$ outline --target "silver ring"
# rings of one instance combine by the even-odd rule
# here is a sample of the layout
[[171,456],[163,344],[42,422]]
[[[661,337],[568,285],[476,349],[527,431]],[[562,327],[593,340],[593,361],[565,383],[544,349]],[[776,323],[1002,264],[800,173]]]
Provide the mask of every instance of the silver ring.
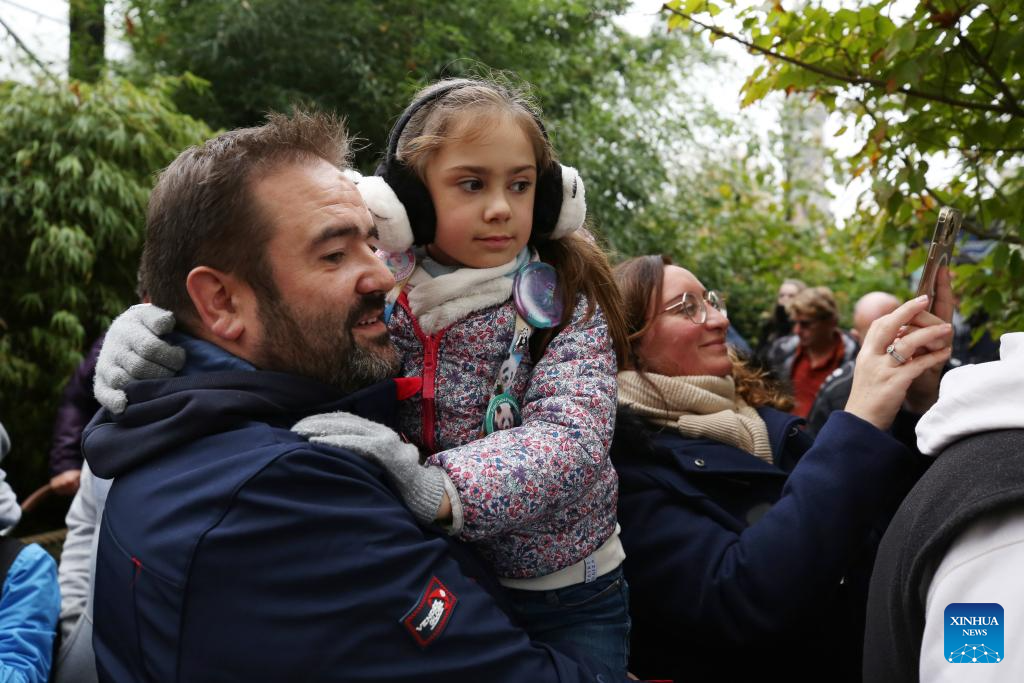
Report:
[[901,365],[907,362],[907,358],[904,357],[896,351],[895,346],[895,341],[885,349],[887,354],[897,361]]

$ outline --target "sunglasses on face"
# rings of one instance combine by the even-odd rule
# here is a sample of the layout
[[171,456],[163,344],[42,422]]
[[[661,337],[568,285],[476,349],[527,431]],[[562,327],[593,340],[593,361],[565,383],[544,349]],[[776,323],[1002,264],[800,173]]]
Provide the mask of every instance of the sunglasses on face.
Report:
[[724,296],[717,291],[709,290],[698,296],[689,292],[684,293],[679,300],[662,309],[664,313],[684,315],[694,324],[704,324],[707,319],[707,306],[709,305],[726,317],[727,313]]

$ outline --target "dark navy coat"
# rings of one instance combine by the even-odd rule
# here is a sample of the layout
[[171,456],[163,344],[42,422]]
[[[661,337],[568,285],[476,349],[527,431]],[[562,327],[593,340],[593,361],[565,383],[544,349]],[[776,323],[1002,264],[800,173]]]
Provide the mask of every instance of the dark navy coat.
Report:
[[245,369],[245,362],[194,339],[187,348],[192,371],[173,379],[138,382],[130,386],[128,411],[116,418],[100,415],[87,432],[84,452],[97,475],[114,478],[100,533],[96,578],[94,647],[102,681],[438,681],[595,681],[600,670],[530,641],[506,616],[486,587],[491,579],[472,554],[438,529],[422,529],[387,484],[383,469],[349,451],[312,445],[288,429],[299,417],[329,410],[348,410],[378,421],[389,422],[396,404],[396,383],[388,381],[347,396],[308,378]]
[[83,461],[81,446],[83,431],[100,407],[93,394],[93,383],[97,361],[104,337],[100,336],[94,343],[66,385],[55,418],[50,456],[50,475],[54,476],[70,470],[81,470]]
[[626,414],[619,420],[611,453],[620,476],[619,518],[627,557],[625,568],[631,591],[632,639],[631,670],[642,678],[673,678],[677,681],[747,681],[771,679],[829,681],[858,679],[867,577],[878,538],[901,499],[922,471],[921,459],[892,437],[846,412],[835,413],[814,443],[799,427],[803,420],[771,409],[759,409],[768,428],[775,464],[720,442],[683,437],[673,430],[655,431]]

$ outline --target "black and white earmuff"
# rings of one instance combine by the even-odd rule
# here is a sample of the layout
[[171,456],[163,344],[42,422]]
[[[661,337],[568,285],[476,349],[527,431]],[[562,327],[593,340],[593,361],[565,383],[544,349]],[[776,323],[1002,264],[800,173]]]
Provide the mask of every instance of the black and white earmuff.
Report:
[[[345,173],[357,186],[363,199],[374,218],[379,235],[378,246],[386,252],[403,252],[412,246],[429,244],[434,241],[436,226],[435,209],[428,190],[415,171],[397,158],[398,144],[405,127],[419,109],[457,89],[481,84],[475,80],[459,79],[442,84],[408,106],[390,133],[385,157],[373,176],[362,176],[354,172]],[[534,204],[533,226],[530,243],[562,238],[582,227],[586,214],[584,185],[576,169],[553,162],[545,168],[539,169]],[[546,129],[540,120],[536,119],[543,134],[547,137]]]

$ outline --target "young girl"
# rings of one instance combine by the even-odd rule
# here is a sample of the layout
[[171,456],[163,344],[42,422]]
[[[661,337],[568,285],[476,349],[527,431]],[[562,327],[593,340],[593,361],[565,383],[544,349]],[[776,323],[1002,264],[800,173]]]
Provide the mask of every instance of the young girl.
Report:
[[[392,267],[399,285],[388,296],[388,329],[403,358],[403,375],[423,378],[422,393],[402,403],[401,430],[429,456],[422,467],[387,468],[404,485],[397,488],[422,523],[440,522],[459,538],[475,543],[511,594],[516,615],[534,639],[550,643],[568,642],[624,673],[629,626],[627,589],[620,569],[624,556],[616,526],[617,477],[607,455],[614,425],[617,342],[625,341],[623,313],[605,256],[581,231],[585,216],[583,185],[574,169],[558,165],[538,113],[520,93],[488,80],[443,81],[421,91],[393,129],[386,158],[375,177],[353,178],[376,221],[382,258]],[[329,416],[318,416],[296,426],[296,430],[321,441],[345,446],[346,422],[341,416],[332,436]]]
[[[460,79],[437,83],[418,93],[393,130],[387,156],[376,176],[356,183],[375,218],[382,246],[402,283],[414,258],[400,255],[412,245],[416,266],[398,295],[388,327],[403,359],[403,375],[423,377],[422,395],[403,404],[401,429],[430,455],[425,465],[443,471],[445,488],[436,517],[461,539],[475,542],[511,592],[514,608],[533,637],[550,642],[569,640],[618,669],[625,670],[628,601],[620,567],[623,557],[615,522],[617,477],[607,457],[614,416],[616,358],[607,320],[615,332],[623,328],[623,316],[604,253],[579,232],[585,217],[583,186],[575,170],[558,164],[537,112],[522,95],[500,84]],[[538,262],[552,266],[557,276],[545,282]],[[528,302],[531,282],[542,296]]]

